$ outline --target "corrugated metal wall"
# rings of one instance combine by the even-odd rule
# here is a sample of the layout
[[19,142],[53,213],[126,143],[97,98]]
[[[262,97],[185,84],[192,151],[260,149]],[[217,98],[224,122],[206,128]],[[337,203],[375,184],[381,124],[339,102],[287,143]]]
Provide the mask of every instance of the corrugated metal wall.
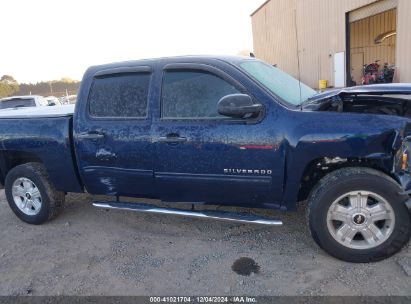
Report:
[[411,16],[411,0],[399,0],[397,11],[397,35],[396,58],[396,72],[395,77],[397,81],[406,82],[411,82]]
[[254,53],[260,58],[272,64],[278,64],[280,68],[294,75],[297,75],[297,63],[296,59],[297,53],[297,42],[295,32],[295,4],[297,0],[277,0],[268,2],[252,17],[252,24],[254,44]]
[[[383,0],[280,0],[272,0],[252,15],[252,19],[254,42],[254,52],[256,56],[270,63],[275,64],[292,75],[297,77],[297,43],[295,36],[294,13],[297,17],[298,41],[298,51],[300,59],[301,73],[301,79],[312,87],[318,87],[318,79],[327,79],[332,86],[334,82],[333,61],[333,54],[340,52],[345,52],[346,46],[345,21],[346,13],[367,5]],[[411,41],[410,36],[411,20],[410,16],[411,10],[411,0],[398,0],[398,24],[397,65],[401,71],[401,81],[411,81],[411,70],[409,54],[411,54]],[[409,68],[402,68],[408,64]],[[401,57],[408,57],[407,60]]]

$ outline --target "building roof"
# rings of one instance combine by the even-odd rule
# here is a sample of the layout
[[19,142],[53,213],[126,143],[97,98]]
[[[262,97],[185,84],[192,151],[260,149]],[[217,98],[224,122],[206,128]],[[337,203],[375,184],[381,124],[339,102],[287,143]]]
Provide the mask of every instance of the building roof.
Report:
[[257,9],[252,12],[250,16],[252,17],[255,13],[256,13],[262,8],[269,2],[272,0],[266,0],[265,2],[260,5]]

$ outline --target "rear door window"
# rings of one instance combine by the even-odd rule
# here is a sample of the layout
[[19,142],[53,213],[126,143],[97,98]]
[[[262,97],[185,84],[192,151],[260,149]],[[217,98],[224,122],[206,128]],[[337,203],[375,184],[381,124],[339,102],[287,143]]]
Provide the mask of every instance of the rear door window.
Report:
[[122,74],[115,74],[96,77],[93,82],[89,97],[89,112],[92,117],[110,118],[145,118],[147,114],[148,95],[150,79],[150,73],[126,73]]

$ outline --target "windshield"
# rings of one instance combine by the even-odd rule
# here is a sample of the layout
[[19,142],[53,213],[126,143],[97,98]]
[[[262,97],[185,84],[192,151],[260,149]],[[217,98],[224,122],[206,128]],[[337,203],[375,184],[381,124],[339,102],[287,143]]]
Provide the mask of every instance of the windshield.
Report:
[[316,94],[317,92],[301,82],[301,97],[300,94],[300,90],[299,81],[281,70],[263,62],[259,61],[246,61],[241,63],[240,62],[240,67],[274,94],[288,103],[296,106],[300,104]]

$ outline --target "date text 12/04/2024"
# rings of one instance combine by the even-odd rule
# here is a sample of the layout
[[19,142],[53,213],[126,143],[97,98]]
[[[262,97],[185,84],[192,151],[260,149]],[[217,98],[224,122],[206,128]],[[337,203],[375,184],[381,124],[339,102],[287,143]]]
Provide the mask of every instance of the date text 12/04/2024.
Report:
[[189,296],[185,297],[186,296],[174,296],[170,297],[150,297],[149,300],[150,303],[256,303],[258,302],[255,297],[241,296],[229,296],[231,297],[223,296],[197,296],[193,297]]

